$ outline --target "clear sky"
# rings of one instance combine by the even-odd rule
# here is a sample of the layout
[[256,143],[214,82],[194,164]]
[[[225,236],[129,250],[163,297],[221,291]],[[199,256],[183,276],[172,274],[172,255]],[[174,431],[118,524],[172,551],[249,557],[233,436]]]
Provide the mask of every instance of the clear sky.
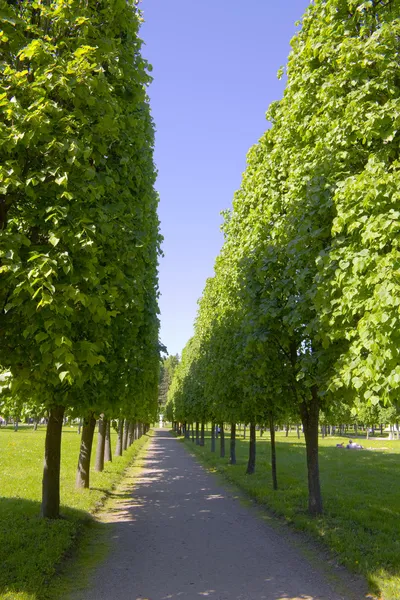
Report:
[[201,295],[207,278],[213,275],[214,262],[223,242],[220,211],[231,206],[234,192],[239,187],[246,164],[246,153],[267,128],[265,113],[270,103],[282,97],[284,85],[276,76],[279,67],[285,64],[290,50],[290,40],[296,31],[295,22],[300,19],[309,4],[308,0],[190,0],[141,0],[145,21],[140,32],[145,44],[142,55],[153,65],[154,81],[149,89],[152,113],[156,127],[155,161],[158,170],[157,189],[160,195],[160,215],[164,257],[160,262],[160,281],[161,339],[170,354],[180,353],[192,334],[198,299]]

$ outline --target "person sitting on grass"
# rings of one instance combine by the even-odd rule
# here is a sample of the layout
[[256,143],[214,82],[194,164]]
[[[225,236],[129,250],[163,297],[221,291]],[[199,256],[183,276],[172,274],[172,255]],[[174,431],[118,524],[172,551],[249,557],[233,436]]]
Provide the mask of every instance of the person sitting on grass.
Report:
[[351,440],[349,440],[349,444],[345,447],[348,449],[363,449],[363,445],[362,447],[361,445],[356,443]]

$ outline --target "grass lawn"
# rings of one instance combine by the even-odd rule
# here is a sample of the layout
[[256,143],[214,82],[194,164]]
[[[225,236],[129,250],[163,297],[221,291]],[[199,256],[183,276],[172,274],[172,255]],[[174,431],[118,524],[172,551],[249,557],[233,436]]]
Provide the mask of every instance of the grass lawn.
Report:
[[[53,577],[61,560],[73,550],[78,536],[90,526],[91,514],[102,505],[109,492],[119,480],[137,452],[149,438],[144,436],[133,444],[124,455],[107,464],[102,473],[91,472],[91,490],[75,490],[75,478],[78,459],[80,440],[76,427],[67,426],[63,429],[61,479],[61,513],[64,518],[54,521],[40,519],[41,486],[44,452],[45,426],[33,432],[33,427],[21,426],[16,433],[12,428],[0,427],[0,600],[51,600],[56,592]],[[97,437],[95,433],[92,463],[94,459]],[[112,448],[116,446],[116,434],[113,433]]]
[[217,440],[215,456],[210,450],[210,433],[208,431],[204,449],[188,440],[184,441],[208,467],[221,473],[252,497],[269,508],[299,529],[309,532],[325,544],[335,555],[339,561],[351,570],[361,573],[366,577],[373,592],[380,592],[385,600],[400,600],[400,477],[400,441],[357,439],[367,450],[353,451],[336,448],[336,443],[347,442],[349,438],[329,437],[320,440],[320,469],[324,508],[324,517],[313,519],[307,515],[307,478],[304,436],[299,440],[294,432],[287,438],[284,433],[277,433],[277,465],[279,490],[274,492],[272,488],[269,434],[257,438],[257,451],[256,474],[245,475],[248,452],[248,440],[243,440],[239,431],[237,445],[237,465],[229,466],[229,431],[226,440],[226,459],[219,459],[219,440]]

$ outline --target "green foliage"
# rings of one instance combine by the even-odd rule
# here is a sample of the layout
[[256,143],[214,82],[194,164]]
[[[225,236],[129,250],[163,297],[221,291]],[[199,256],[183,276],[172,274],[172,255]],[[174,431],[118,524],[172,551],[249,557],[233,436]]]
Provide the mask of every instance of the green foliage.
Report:
[[158,199],[154,191],[155,171],[152,158],[154,135],[145,88],[150,81],[148,66],[140,54],[141,41],[138,37],[140,14],[134,3],[117,0],[97,3],[74,1],[62,3],[1,2],[2,40],[0,97],[3,125],[0,140],[0,308],[0,364],[12,373],[11,392],[50,405],[54,402],[76,408],[81,413],[88,408],[148,418],[156,412],[159,359],[157,304],[157,262],[160,240],[156,210]]
[[159,380],[159,388],[158,399],[159,405],[163,407],[167,403],[168,391],[170,387],[176,367],[178,366],[180,360],[178,354],[174,355],[171,355],[164,357],[161,364]]

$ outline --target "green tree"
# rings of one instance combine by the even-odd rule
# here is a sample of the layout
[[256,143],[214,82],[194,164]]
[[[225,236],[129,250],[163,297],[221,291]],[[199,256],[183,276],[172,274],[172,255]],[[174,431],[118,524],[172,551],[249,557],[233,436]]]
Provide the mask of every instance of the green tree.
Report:
[[[76,407],[82,412],[93,407],[94,391],[107,382],[112,383],[106,357],[113,346],[134,347],[135,362],[124,357],[114,371],[129,371],[128,379],[145,391],[146,377],[138,377],[136,369],[145,368],[148,342],[146,327],[152,321],[151,335],[157,339],[156,270],[159,241],[156,195],[153,188],[155,173],[152,159],[153,129],[147,102],[146,86],[150,80],[146,63],[141,56],[138,34],[140,15],[134,4],[119,0],[105,2],[33,3],[27,0],[12,4],[0,0],[3,29],[0,94],[3,116],[0,150],[1,261],[0,316],[0,364],[12,373],[11,392],[30,398],[41,398],[50,413],[46,439],[42,513],[48,517],[57,517],[59,512],[59,468],[61,429],[65,407]],[[101,394],[94,405],[103,411],[108,400]],[[149,364],[158,378],[158,357]]]

